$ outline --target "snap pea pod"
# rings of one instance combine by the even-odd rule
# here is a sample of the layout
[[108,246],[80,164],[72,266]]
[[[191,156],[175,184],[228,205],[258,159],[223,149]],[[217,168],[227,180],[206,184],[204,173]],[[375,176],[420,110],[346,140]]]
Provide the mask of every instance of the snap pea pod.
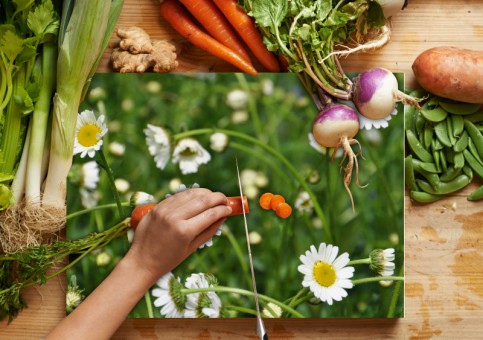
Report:
[[441,172],[441,166],[440,151],[442,150],[433,150],[432,154],[435,166],[438,172]]
[[444,150],[440,150],[439,152],[440,164],[441,171],[443,172],[447,171],[447,161],[446,156]]
[[406,130],[406,137],[409,145],[411,149],[414,153],[421,161],[430,163],[434,161],[432,156],[421,144],[414,133],[410,130]]
[[431,203],[436,201],[442,198],[444,196],[440,195],[435,195],[420,191],[416,191],[412,190],[410,192],[410,198],[414,201],[415,201],[419,203]]
[[467,199],[470,201],[474,201],[483,199],[483,185],[481,185],[481,186],[472,192],[467,196]]
[[416,183],[414,170],[412,160],[413,162],[413,157],[410,155],[405,158],[404,162],[405,168],[405,182],[406,186],[410,188],[412,190],[418,190],[417,184]]
[[464,130],[455,144],[454,143],[453,150],[456,152],[462,152],[466,147],[467,149],[469,136],[466,130]]
[[438,151],[436,150],[442,150],[444,147],[443,143],[442,145],[441,142],[436,138],[434,138],[431,145],[432,150]]
[[465,164],[465,160],[464,156],[462,152],[459,152],[454,154],[454,167],[462,169]]
[[436,107],[432,109],[426,109],[422,108],[420,111],[422,115],[427,121],[434,122],[440,122],[446,119],[449,113],[442,108],[440,107]]
[[417,184],[424,192],[435,195],[446,195],[460,190],[467,186],[470,182],[470,178],[464,174],[460,174],[456,178],[449,182],[440,182],[434,189],[431,184],[426,181],[420,179],[416,179]]
[[459,168],[458,169],[453,166],[452,166],[448,168],[446,172],[445,172],[440,176],[440,180],[444,182],[448,182],[452,180],[457,176],[459,175],[462,170],[463,169]]
[[445,121],[447,126],[446,126],[448,138],[451,144],[453,147],[456,142],[457,141],[455,136],[454,135],[454,131],[452,121],[452,119],[446,119]]
[[433,163],[429,163],[423,162],[417,159],[415,159],[413,158],[412,160],[414,168],[418,168],[430,173],[439,173],[439,172],[435,164]]
[[468,150],[464,150],[463,153],[464,156],[467,162],[473,171],[481,178],[483,178],[483,166]]
[[469,180],[473,180],[473,176],[474,177],[472,168],[468,165],[468,162],[463,168],[463,170],[462,168],[464,174],[468,176],[471,179]]
[[452,125],[452,132],[454,137],[456,137],[463,133],[464,129],[464,120],[462,116],[458,115],[450,115],[450,117]]
[[443,145],[448,147],[452,147],[451,141],[450,140],[448,136],[447,121],[443,121],[438,123],[434,126],[435,133],[438,139]]
[[434,187],[432,188],[436,188],[440,181],[439,177],[437,173],[431,172],[424,170],[421,165],[423,163],[416,159],[412,159],[412,163],[414,171],[418,173],[422,176]]
[[423,131],[426,120],[421,114],[419,111],[415,111],[417,112],[416,114],[415,127],[416,135],[421,135],[422,131]]
[[465,128],[472,140],[477,150],[480,157],[483,157],[483,136],[482,134],[475,125],[474,123],[468,120],[464,120],[464,124]]
[[424,127],[423,134],[422,143],[425,149],[429,149],[431,147],[432,139],[433,141],[434,130],[430,122],[426,122],[425,126]]
[[464,119],[465,119],[474,123],[483,121],[483,110],[481,110],[475,113],[464,117]]
[[412,105],[406,105],[405,108],[405,129],[408,130],[415,132],[415,123],[416,119],[417,111],[416,107]]
[[471,138],[468,139],[468,144],[467,148],[471,153],[476,160],[478,160],[482,165],[483,163],[483,161],[479,155],[474,143],[473,142]]

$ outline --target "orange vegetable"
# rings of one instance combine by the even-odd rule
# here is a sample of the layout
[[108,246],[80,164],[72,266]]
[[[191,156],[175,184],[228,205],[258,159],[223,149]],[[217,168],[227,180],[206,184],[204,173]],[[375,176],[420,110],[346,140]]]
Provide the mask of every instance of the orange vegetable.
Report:
[[275,72],[280,72],[280,67],[277,59],[275,55],[267,49],[263,42],[263,38],[252,19],[245,12],[242,8],[238,6],[236,0],[214,0],[214,2],[222,12],[259,61],[268,71]]
[[131,226],[133,230],[137,230],[136,229],[139,224],[141,220],[150,210],[156,206],[156,204],[147,204],[145,205],[137,206],[133,211],[131,214]]
[[284,203],[285,203],[285,200],[283,196],[279,195],[273,195],[273,196],[270,202],[270,208],[275,211],[279,204]]
[[193,21],[183,6],[176,0],[165,0],[160,5],[160,12],[164,19],[181,35],[197,46],[203,49],[213,55],[230,63],[246,73],[253,75],[257,75],[258,73],[250,62],[246,60],[229,48],[219,42],[201,30]]
[[281,203],[276,207],[275,211],[278,217],[283,218],[283,219],[287,218],[291,215],[292,211],[292,209],[290,205],[289,204],[284,202],[285,203]]
[[236,196],[234,197],[227,197],[229,205],[230,206],[232,207],[232,211],[230,215],[229,216],[243,215],[242,201],[245,209],[245,213],[249,213],[248,199],[247,196],[243,196],[243,200],[240,196]]
[[271,208],[270,203],[271,205],[271,201],[274,195],[271,193],[265,193],[260,196],[259,201],[261,207],[266,210],[270,210]]
[[236,33],[233,28],[212,0],[179,0],[205,29],[209,34],[219,42],[226,46],[248,61],[250,61],[250,57],[243,44]]

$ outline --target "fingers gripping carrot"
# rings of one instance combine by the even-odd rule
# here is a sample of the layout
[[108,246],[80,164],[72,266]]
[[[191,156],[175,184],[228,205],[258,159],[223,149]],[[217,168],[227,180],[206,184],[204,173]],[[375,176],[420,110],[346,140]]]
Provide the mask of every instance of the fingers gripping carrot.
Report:
[[231,49],[239,55],[249,61],[250,57],[239,37],[230,24],[212,0],[179,0],[184,6],[206,30],[214,38],[219,42]]
[[254,67],[247,61],[232,50],[220,43],[210,36],[202,31],[192,20],[189,16],[187,12],[177,0],[166,0],[160,3],[160,13],[164,18],[176,31],[195,45],[203,49],[209,53],[230,63],[246,73],[254,75],[258,74]]
[[268,71],[275,72],[280,72],[280,67],[278,61],[274,54],[268,50],[266,46],[264,45],[262,36],[252,19],[248,16],[242,8],[238,6],[236,0],[214,0],[215,3],[238,33],[259,61]]

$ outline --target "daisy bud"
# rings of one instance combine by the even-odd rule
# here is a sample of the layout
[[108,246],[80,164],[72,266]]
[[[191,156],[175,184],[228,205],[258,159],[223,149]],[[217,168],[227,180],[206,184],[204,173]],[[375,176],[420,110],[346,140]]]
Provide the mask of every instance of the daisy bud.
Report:
[[160,92],[161,92],[162,86],[160,82],[156,81],[150,81],[146,83],[145,87],[147,92],[148,92],[152,94],[156,94]]
[[100,252],[96,257],[96,264],[100,267],[106,266],[110,263],[111,259],[111,256],[106,252]]
[[374,249],[369,255],[371,262],[370,266],[371,270],[375,271],[378,275],[383,276],[390,276],[394,274],[395,266],[393,262],[395,258],[394,251],[392,247],[387,249]]
[[80,289],[77,285],[76,280],[76,279],[75,275],[71,276],[70,282],[67,288],[66,295],[66,309],[67,313],[71,312],[81,303],[84,298],[83,294],[83,289]]
[[111,142],[108,146],[108,150],[112,155],[121,157],[122,156],[124,155],[125,151],[125,145],[117,142]]
[[127,180],[120,178],[116,179],[115,179],[114,183],[116,188],[119,193],[125,193],[129,190],[130,186],[130,184]]
[[213,151],[222,153],[226,148],[228,144],[228,136],[225,134],[220,132],[216,132],[210,136],[210,147]]
[[231,91],[227,94],[226,101],[226,105],[235,110],[242,109],[246,107],[248,103],[248,96],[246,92],[242,90],[238,89],[236,89]]
[[133,208],[134,207],[151,203],[155,203],[154,196],[142,191],[136,191],[138,192],[133,193],[130,198],[130,204]]
[[263,310],[262,312],[262,316],[266,318],[280,318],[282,314],[282,310],[281,307],[271,302],[269,302]]

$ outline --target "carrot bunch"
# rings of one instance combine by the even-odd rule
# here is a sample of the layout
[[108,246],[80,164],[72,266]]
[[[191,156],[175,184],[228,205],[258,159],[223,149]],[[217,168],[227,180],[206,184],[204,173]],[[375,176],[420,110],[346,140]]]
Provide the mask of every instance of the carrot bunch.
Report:
[[275,211],[276,215],[283,219],[287,218],[291,215],[292,211],[292,207],[287,203],[282,195],[274,194],[268,192],[260,195],[259,202],[261,207],[266,210],[271,210]]
[[250,50],[264,68],[271,72],[280,72],[280,66],[275,55],[267,49],[263,42],[263,38],[252,19],[248,16],[242,8],[238,6],[236,0],[161,0],[160,12],[164,19],[181,35],[197,46],[209,53],[228,62],[242,71],[256,76],[258,72],[253,65],[246,47]]

